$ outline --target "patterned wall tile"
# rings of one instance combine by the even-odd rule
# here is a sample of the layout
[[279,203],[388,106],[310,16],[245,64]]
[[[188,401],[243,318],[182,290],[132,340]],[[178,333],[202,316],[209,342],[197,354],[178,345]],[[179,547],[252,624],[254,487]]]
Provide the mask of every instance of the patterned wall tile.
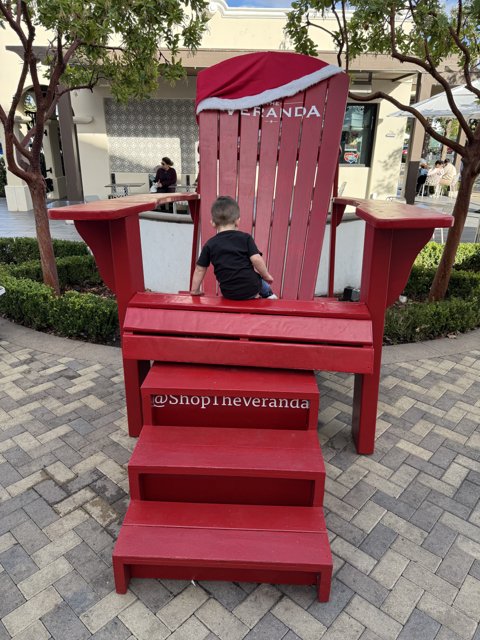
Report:
[[112,98],[105,98],[105,115],[109,149],[110,172],[152,172],[159,163],[163,155],[171,158],[178,173],[196,174],[197,170],[195,152],[198,141],[198,129],[195,118],[194,100],[187,99],[169,100],[165,99],[138,101],[133,101],[126,105],[119,104]]

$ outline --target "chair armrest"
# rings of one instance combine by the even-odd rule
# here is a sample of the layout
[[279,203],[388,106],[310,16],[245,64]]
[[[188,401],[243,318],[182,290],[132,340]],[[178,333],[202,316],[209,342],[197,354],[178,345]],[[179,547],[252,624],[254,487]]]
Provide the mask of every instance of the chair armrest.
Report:
[[432,209],[400,203],[342,197],[337,197],[333,199],[334,205],[352,206],[356,207],[356,215],[374,227],[381,229],[400,229],[445,228],[453,226],[454,218],[449,215],[437,212]]
[[200,196],[196,193],[179,193],[140,194],[107,200],[97,201],[88,203],[50,209],[48,213],[51,219],[83,221],[115,220],[136,215],[142,212],[151,210],[160,205],[180,201],[194,201],[199,200]]

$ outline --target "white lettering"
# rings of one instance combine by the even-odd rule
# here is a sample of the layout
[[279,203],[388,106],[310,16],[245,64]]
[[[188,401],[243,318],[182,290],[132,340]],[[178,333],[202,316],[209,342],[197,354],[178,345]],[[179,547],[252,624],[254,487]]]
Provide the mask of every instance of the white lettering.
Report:
[[279,399],[278,402],[278,407],[281,408],[288,408],[289,406],[289,400],[287,399]]
[[226,396],[224,396],[223,399],[222,406],[232,406],[232,400],[230,397]]
[[262,407],[266,407],[267,400],[268,400],[267,398],[263,398],[262,401]]
[[314,114],[316,117],[320,117],[320,114],[316,106],[314,105],[312,105],[306,117],[308,118],[313,116]]
[[242,109],[241,111],[241,115],[250,116],[251,114],[249,109]]
[[188,396],[181,395],[179,399],[180,406],[181,405],[189,405],[190,403],[190,397]]
[[264,117],[268,118],[271,117],[277,117],[277,114],[274,108],[272,107],[270,107],[267,112],[268,113],[264,114]]
[[297,399],[292,399],[290,403],[290,408],[295,409],[301,408],[299,406],[299,400]]
[[171,395],[170,397],[169,395],[170,404],[174,405],[178,404],[178,397]]
[[176,406],[176,405],[195,406],[205,409],[210,406],[244,407],[267,408],[294,409],[310,409],[310,400],[295,398],[291,399],[283,398],[263,398],[248,396],[238,396],[234,397],[226,396],[204,396],[174,395],[162,395],[158,394],[151,396],[151,403],[153,407],[163,407],[167,405]]
[[302,106],[303,107],[295,107],[295,117],[300,117],[304,116],[306,112],[306,108]]
[[302,400],[301,403],[301,409],[309,409],[310,407],[310,402],[307,400]]
[[197,396],[192,396],[191,395],[190,402],[193,406],[198,406],[200,403],[200,398]]
[[244,405],[247,407],[249,407],[252,402],[252,398],[251,397],[247,398],[244,397],[243,400]]
[[241,405],[242,401],[243,400],[239,397],[235,397],[233,400],[233,403],[235,407],[239,407]]
[[261,399],[259,398],[253,398],[252,403],[253,406],[255,407],[259,407],[261,402]]
[[253,115],[255,116],[259,116],[261,114],[261,110],[260,107],[257,106],[253,108]]
[[283,115],[287,117],[291,117],[291,107],[287,109],[283,108],[282,111]]
[[205,409],[208,405],[209,406],[211,401],[209,397],[205,396],[202,396],[201,399],[201,409]]
[[214,406],[218,406],[218,400],[217,396],[214,396]]

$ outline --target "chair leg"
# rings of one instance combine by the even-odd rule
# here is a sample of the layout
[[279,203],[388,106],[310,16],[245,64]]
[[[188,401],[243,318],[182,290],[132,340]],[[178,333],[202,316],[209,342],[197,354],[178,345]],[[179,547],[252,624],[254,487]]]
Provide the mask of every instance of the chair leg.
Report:
[[140,387],[150,368],[150,361],[145,361],[127,360],[123,360],[128,424],[129,436],[134,437],[139,437],[143,424],[143,417],[141,395]]
[[352,426],[352,433],[356,448],[358,453],[367,455],[372,454],[374,450],[375,440],[377,409],[379,389],[380,367],[378,371],[371,374],[355,374],[353,407]]
[[332,574],[332,566],[328,567],[325,567],[320,574],[317,579],[317,598],[319,602],[328,602],[330,595],[331,584]]

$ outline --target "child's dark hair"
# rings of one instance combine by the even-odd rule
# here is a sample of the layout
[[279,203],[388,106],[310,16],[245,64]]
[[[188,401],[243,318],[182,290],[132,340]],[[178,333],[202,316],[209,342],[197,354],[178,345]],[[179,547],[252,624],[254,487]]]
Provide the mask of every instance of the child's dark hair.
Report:
[[219,196],[213,204],[211,210],[212,220],[216,227],[234,223],[240,216],[240,212],[238,204],[235,199],[234,199],[229,196]]

